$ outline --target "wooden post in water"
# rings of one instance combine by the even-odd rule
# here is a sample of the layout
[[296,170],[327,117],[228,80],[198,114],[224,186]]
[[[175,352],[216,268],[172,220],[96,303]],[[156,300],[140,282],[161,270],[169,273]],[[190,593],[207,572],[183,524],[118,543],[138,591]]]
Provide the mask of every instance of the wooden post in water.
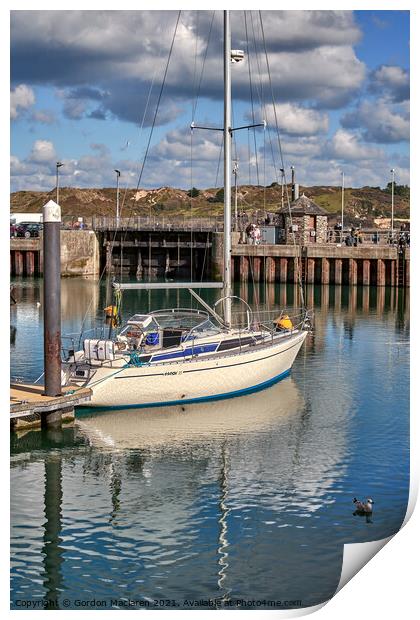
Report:
[[306,283],[309,284],[314,284],[315,272],[315,260],[312,258],[308,258],[307,260],[306,279]]
[[390,283],[389,281],[390,286],[396,286],[398,285],[397,276],[396,261],[391,259],[390,264]]
[[385,264],[384,260],[378,258],[377,263],[377,286],[385,286],[386,283],[385,278]]
[[265,263],[265,278],[266,282],[271,283],[275,282],[275,278],[276,272],[275,267],[275,261],[273,257],[267,257]]
[[43,208],[43,244],[44,266],[44,297],[43,301],[44,317],[44,360],[45,394],[49,396],[57,396],[61,394],[61,280],[60,239],[61,217],[61,208],[51,199]]
[[261,272],[261,257],[256,256],[251,258],[252,261],[253,279],[255,282],[259,282],[261,278],[260,276]]
[[24,275],[23,274],[23,253],[20,251],[15,251],[15,275],[20,276]]
[[288,259],[281,256],[280,261],[280,282],[283,283],[287,283],[287,263]]
[[321,283],[326,285],[329,284],[330,267],[329,260],[328,258],[322,258],[321,261]]
[[34,252],[30,251],[27,251],[25,257],[26,275],[28,276],[32,276],[34,275],[35,267],[35,257]]
[[355,259],[349,258],[348,260],[349,264],[348,277],[348,283],[350,286],[357,285],[357,262]]
[[405,273],[405,279],[404,277],[405,286],[408,287],[410,286],[410,260],[405,259],[404,263]]
[[241,256],[240,259],[240,280],[244,282],[248,282],[249,278],[249,261],[250,259],[246,256]]
[[369,286],[370,284],[370,260],[363,260],[363,285],[365,286]]
[[338,258],[333,262],[335,262],[334,267],[334,284],[337,285],[341,285],[342,283],[342,259]]

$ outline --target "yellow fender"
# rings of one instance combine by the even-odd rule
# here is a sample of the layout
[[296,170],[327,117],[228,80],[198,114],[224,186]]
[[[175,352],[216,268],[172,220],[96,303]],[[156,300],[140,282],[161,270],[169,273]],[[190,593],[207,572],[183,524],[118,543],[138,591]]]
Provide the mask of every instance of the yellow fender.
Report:
[[282,315],[278,317],[278,318],[274,320],[274,324],[279,328],[287,330],[289,330],[293,329],[293,324],[288,315],[286,314],[287,315]]

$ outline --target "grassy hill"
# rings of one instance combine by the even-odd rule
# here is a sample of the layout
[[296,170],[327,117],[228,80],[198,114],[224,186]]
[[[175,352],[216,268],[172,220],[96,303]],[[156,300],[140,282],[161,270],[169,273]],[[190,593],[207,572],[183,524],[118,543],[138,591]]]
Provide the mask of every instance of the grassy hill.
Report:
[[[221,215],[223,211],[223,192],[218,188],[200,189],[198,195],[191,198],[186,190],[166,187],[149,190],[143,189],[138,190],[130,189],[120,191],[120,202],[123,217],[132,215],[147,216],[190,216],[199,217]],[[64,188],[60,188],[60,202],[63,216],[80,216],[89,217],[94,215],[115,216],[116,194],[115,188],[92,189]],[[347,217],[368,225],[373,225],[373,219],[381,217],[390,217],[391,209],[391,193],[379,188],[345,188],[345,210]],[[238,210],[250,213],[259,210],[275,212],[281,207],[281,189],[277,184],[268,187],[244,185],[238,186]],[[38,213],[49,199],[55,200],[55,189],[49,192],[19,191],[11,194],[11,212],[23,212]],[[308,187],[300,186],[300,192],[309,197],[332,214],[341,213],[341,186],[320,186]],[[395,218],[409,218],[409,198],[395,195]]]

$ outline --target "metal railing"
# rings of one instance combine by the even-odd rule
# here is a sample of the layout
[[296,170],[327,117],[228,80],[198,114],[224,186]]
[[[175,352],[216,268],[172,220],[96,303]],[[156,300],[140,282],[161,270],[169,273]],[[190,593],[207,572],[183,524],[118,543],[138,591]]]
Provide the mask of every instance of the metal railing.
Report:
[[186,217],[146,217],[136,216],[128,218],[120,218],[96,216],[83,218],[81,222],[79,217],[63,217],[62,228],[71,230],[88,229],[99,231],[149,231],[153,232],[168,231],[166,232],[175,231],[214,232],[223,231],[223,217],[216,216],[212,217],[192,218]]
[[400,241],[409,246],[410,242],[410,236],[409,231],[398,231],[394,230],[394,234],[390,229],[345,229],[342,231],[329,228],[327,234],[327,244],[337,244],[341,243],[347,246],[357,246],[361,245],[378,246],[388,246],[390,245],[397,246]]
[[[80,218],[65,216],[62,222],[62,228],[68,230],[122,231],[179,232],[223,232],[223,216],[190,218],[186,216],[162,217],[155,216],[147,217],[136,216],[128,218],[122,218],[95,216]],[[345,228],[342,232],[329,226],[324,243],[329,244],[337,244],[341,243],[348,246],[363,245],[375,246],[398,245],[403,234],[406,247],[410,244],[409,231],[394,230],[393,236],[391,229],[378,229],[374,228],[358,229]],[[272,245],[274,237],[278,244],[280,240],[285,238],[285,232],[277,218],[272,217],[269,223],[247,216],[240,216],[236,222],[232,218],[232,228],[237,230],[241,236],[240,243],[248,243],[252,241],[247,237],[246,230],[249,224],[255,224],[263,231],[256,245]],[[273,230],[273,234],[267,234],[268,230]],[[316,233],[313,239],[316,244]]]

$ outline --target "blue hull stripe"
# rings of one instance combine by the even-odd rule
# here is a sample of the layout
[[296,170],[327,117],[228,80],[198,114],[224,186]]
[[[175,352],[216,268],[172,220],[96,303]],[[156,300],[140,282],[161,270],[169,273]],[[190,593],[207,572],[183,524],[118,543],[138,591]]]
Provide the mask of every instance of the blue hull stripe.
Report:
[[278,375],[268,380],[254,386],[222,394],[213,395],[188,399],[148,403],[126,405],[85,407],[76,407],[77,413],[89,414],[90,412],[94,412],[126,409],[149,408],[178,405],[198,403],[221,400],[233,398],[260,391],[282,380],[290,374],[291,368]]
[[[213,344],[204,345],[187,348],[186,349],[165,354],[153,355],[149,362],[154,362],[164,360],[168,360],[183,357],[188,357],[194,355],[198,355],[204,353],[211,352],[215,351],[219,343],[211,343]],[[141,356],[140,359],[141,362]]]

